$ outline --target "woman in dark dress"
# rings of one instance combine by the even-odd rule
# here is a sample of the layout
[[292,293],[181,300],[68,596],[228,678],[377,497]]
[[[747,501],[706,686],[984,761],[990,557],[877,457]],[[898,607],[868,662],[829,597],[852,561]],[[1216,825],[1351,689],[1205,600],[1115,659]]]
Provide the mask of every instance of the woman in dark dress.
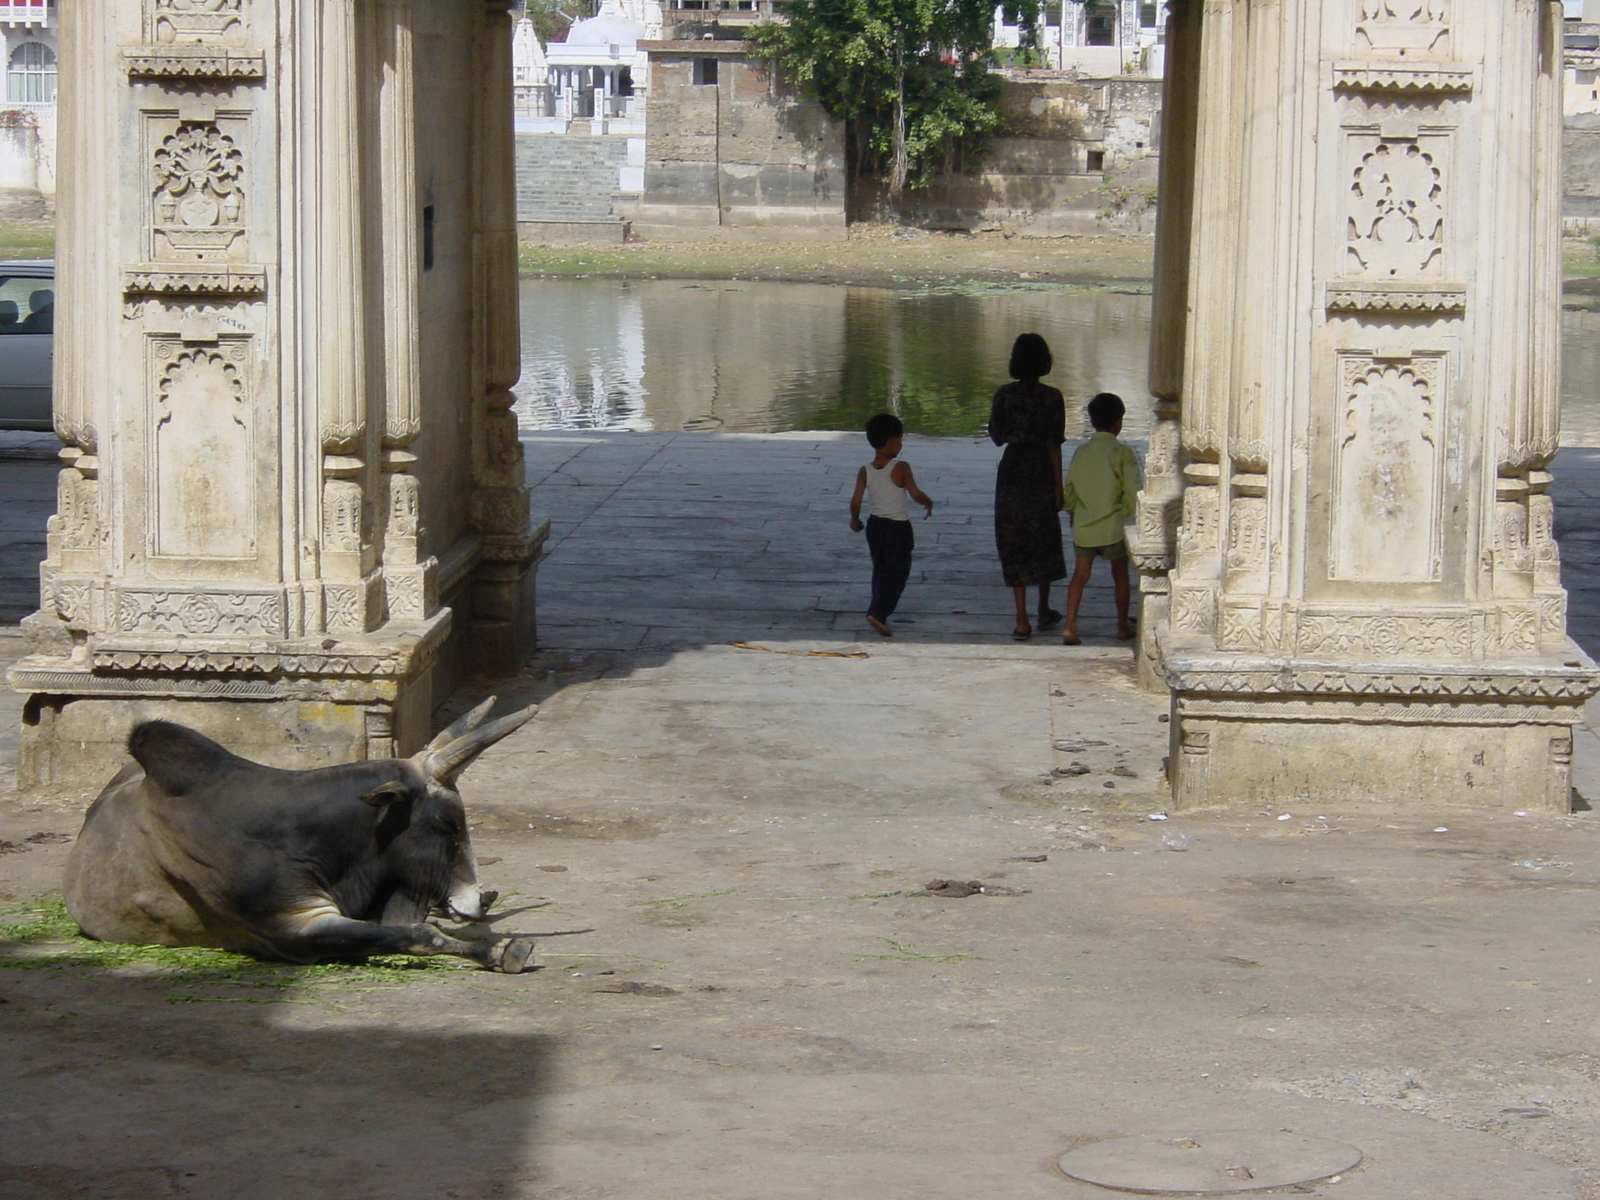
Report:
[[1040,382],[1040,377],[1050,372],[1054,361],[1042,336],[1028,332],[1015,339],[1008,371],[1015,381],[1002,386],[994,396],[988,432],[994,443],[1005,447],[997,472],[995,503],[996,540],[1005,583],[1012,588],[1016,607],[1015,641],[1031,637],[1026,591],[1029,586],[1038,587],[1037,624],[1043,630],[1060,621],[1062,615],[1048,607],[1050,584],[1067,575],[1059,515],[1062,499],[1062,444],[1065,440],[1065,408],[1061,392]]

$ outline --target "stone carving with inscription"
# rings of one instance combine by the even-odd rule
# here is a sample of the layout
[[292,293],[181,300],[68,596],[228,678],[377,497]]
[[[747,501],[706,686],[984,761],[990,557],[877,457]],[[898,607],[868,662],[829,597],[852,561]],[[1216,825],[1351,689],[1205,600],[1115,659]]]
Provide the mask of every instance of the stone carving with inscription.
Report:
[[361,549],[363,524],[362,519],[363,494],[360,485],[348,480],[333,479],[326,482],[324,488],[324,544],[326,549],[349,553],[357,552]]
[[1237,569],[1251,569],[1262,565],[1266,559],[1266,502],[1259,497],[1241,497],[1235,499],[1232,510],[1227,557],[1229,567]]
[[229,136],[213,124],[184,123],[162,142],[154,157],[156,228],[170,250],[192,262],[224,257],[243,230],[241,211],[244,197],[240,182],[243,169],[242,154]]
[[1179,530],[1180,545],[1186,553],[1214,553],[1218,547],[1219,497],[1215,486],[1191,486],[1183,494],[1182,523]]
[[1361,156],[1352,181],[1348,236],[1351,273],[1382,278],[1409,278],[1437,273],[1443,249],[1444,222],[1442,174],[1433,157],[1415,141],[1381,139]]

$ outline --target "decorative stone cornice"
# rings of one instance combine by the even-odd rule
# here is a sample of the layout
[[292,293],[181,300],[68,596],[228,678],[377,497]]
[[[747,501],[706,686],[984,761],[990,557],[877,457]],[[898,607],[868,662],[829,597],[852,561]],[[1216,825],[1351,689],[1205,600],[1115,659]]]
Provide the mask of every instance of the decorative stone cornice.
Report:
[[1154,554],[1135,551],[1131,554],[1136,570],[1144,574],[1164,574],[1169,573],[1176,568],[1176,554]]
[[250,264],[202,263],[191,264],[177,263],[147,264],[126,269],[123,274],[123,290],[126,295],[208,295],[247,296],[264,294],[268,288],[266,267]]
[[206,674],[340,678],[402,677],[413,667],[412,655],[398,651],[385,654],[367,654],[248,652],[221,648],[141,651],[129,649],[96,648],[89,656],[90,665],[97,671],[130,672],[185,675]]
[[1545,702],[1580,704],[1600,693],[1600,677],[1593,663],[1581,662],[1576,666],[1498,664],[1488,663],[1464,669],[1418,664],[1397,665],[1391,668],[1242,656],[1223,658],[1175,653],[1167,657],[1167,683],[1183,694],[1252,695],[1274,699],[1286,697],[1390,697]]
[[1470,93],[1476,85],[1472,66],[1451,63],[1344,61],[1333,65],[1333,82],[1336,89],[1343,91],[1377,92],[1419,94],[1424,93]]
[[1448,283],[1407,282],[1394,284],[1376,283],[1329,283],[1326,287],[1326,311],[1404,313],[1463,313],[1467,306],[1467,290],[1464,284]]
[[423,621],[391,622],[372,633],[356,637],[297,640],[121,635],[100,636],[92,641],[86,659],[94,672],[139,672],[162,676],[231,675],[340,679],[404,678],[432,660],[448,635],[452,613],[445,608]]
[[256,80],[266,77],[266,57],[264,53],[205,45],[186,46],[175,45],[130,48],[123,51],[123,63],[130,78],[154,78]]

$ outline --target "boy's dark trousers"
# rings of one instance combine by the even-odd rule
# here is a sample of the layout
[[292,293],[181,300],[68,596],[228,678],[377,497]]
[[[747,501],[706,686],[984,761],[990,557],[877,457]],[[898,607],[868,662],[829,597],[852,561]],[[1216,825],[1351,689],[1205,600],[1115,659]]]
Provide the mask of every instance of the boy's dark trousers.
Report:
[[909,577],[914,543],[911,521],[869,516],[866,526],[866,538],[873,566],[871,602],[867,614],[885,621],[896,609]]

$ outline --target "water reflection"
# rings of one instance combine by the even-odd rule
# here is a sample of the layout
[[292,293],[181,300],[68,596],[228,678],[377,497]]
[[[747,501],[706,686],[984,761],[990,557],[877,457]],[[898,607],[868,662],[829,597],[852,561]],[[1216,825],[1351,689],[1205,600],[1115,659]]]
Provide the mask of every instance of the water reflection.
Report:
[[[525,429],[713,430],[771,432],[801,429],[858,429],[869,414],[886,409],[898,412],[914,433],[963,436],[981,434],[1015,334],[1030,330],[1044,334],[1057,358],[1051,381],[1068,396],[1070,437],[1086,434],[1081,405],[1097,390],[1119,391],[1130,403],[1126,435],[1137,439],[1148,432],[1150,401],[1145,385],[1149,322],[1149,296],[1107,290],[1046,286],[921,292],[799,283],[573,280],[522,283],[523,368],[515,411]],[[1600,313],[1565,313],[1564,444],[1600,446]]]

